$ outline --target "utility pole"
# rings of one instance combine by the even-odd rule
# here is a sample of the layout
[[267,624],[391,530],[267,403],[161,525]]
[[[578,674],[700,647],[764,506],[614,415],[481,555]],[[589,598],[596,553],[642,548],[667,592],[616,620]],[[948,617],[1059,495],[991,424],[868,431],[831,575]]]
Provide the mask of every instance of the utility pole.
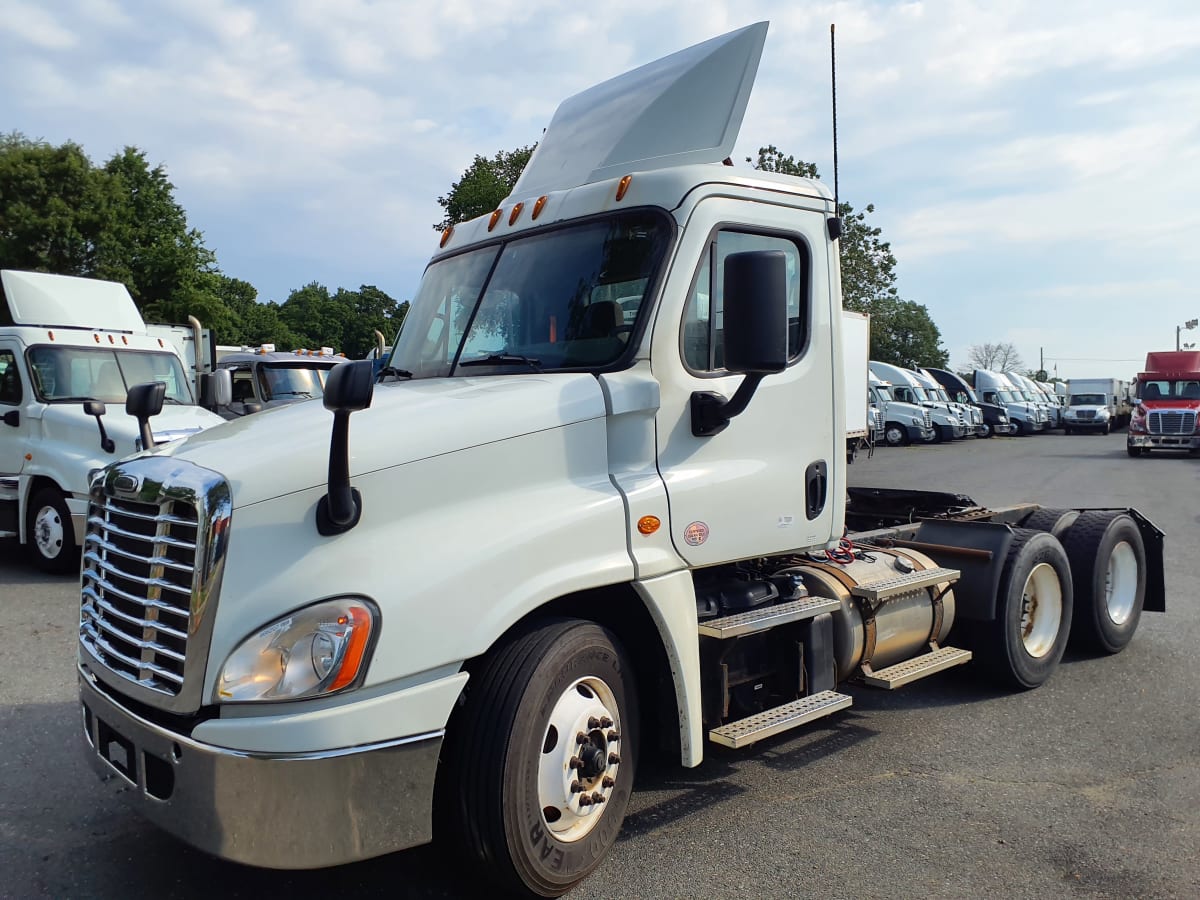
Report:
[[1176,352],[1181,349],[1180,339],[1182,329],[1191,330],[1197,327],[1200,323],[1200,319],[1195,319],[1195,318],[1185,322],[1182,326],[1176,326]]

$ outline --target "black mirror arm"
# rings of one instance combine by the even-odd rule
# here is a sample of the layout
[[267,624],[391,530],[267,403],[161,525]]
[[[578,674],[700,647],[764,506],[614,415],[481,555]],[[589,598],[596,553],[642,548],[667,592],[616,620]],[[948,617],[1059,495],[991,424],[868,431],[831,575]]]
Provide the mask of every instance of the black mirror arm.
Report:
[[328,493],[319,501],[317,511],[317,525],[319,534],[327,536],[343,533],[355,527],[361,515],[362,501],[360,492],[350,486],[349,467],[349,411],[339,410],[334,412],[328,471]]
[[694,392],[691,397],[692,433],[696,437],[712,436],[723,431],[731,419],[744,412],[766,373],[756,372],[747,374],[732,397],[727,400],[720,394],[713,392]]
[[95,416],[99,430],[101,447],[104,452],[111,454],[115,452],[115,443],[107,434],[100,414]]

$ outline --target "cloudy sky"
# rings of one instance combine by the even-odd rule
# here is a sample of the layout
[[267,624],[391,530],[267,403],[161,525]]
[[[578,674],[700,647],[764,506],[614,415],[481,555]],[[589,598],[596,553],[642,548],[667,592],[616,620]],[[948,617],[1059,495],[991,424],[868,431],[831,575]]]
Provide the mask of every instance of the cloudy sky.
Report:
[[[400,300],[411,297],[436,241],[437,201],[474,157],[535,142],[560,100],[605,78],[723,32],[766,18],[772,25],[734,159],[741,160],[769,142],[816,165],[831,182],[828,28],[837,23],[840,194],[857,208],[874,203],[874,220],[896,252],[901,296],[927,305],[955,365],[964,367],[971,344],[1011,340],[1027,364],[1066,376],[1129,376],[1150,349],[1173,348],[1176,326],[1200,315],[1200,7],[1194,0],[1003,2],[808,2],[613,0],[597,5],[544,0],[0,0],[0,128],[57,143],[73,139],[99,164],[128,144],[166,166],[180,202],[228,274],[253,282],[263,300],[283,300],[290,290],[314,279],[332,288],[375,284]],[[1200,343],[1200,329],[1182,334]]]

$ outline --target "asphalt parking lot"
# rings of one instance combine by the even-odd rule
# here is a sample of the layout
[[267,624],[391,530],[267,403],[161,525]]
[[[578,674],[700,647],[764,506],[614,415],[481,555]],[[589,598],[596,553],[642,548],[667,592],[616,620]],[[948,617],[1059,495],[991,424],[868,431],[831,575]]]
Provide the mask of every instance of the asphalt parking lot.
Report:
[[[705,763],[693,771],[657,765],[643,769],[622,837],[604,865],[571,897],[1058,897],[1200,897],[1200,674],[1195,649],[1200,643],[1200,507],[1200,460],[1181,456],[1126,457],[1123,432],[1105,436],[1041,436],[881,450],[851,467],[852,484],[956,490],[994,507],[1028,499],[1051,506],[1136,506],[1166,532],[1167,614],[1146,614],[1130,647],[1113,658],[1069,654],[1047,685],[1028,693],[999,692],[964,666],[889,693],[851,686],[855,706],[846,712],[739,752],[710,747]],[[75,579],[42,576],[24,563],[15,545],[0,545],[0,897],[338,897],[478,897],[489,888],[465,882],[446,858],[427,847],[343,868],[304,873],[267,872],[224,863],[187,848],[138,818],[94,776],[84,757],[75,694],[73,660],[78,597]]]

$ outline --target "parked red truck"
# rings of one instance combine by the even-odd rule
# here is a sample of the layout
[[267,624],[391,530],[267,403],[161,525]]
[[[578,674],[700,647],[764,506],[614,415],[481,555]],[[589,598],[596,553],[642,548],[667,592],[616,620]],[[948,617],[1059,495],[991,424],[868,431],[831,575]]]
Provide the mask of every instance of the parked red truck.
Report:
[[1127,452],[1132,457],[1148,455],[1152,449],[1187,450],[1194,454],[1200,447],[1200,350],[1150,352],[1146,355],[1145,371],[1138,374],[1136,382],[1137,403],[1128,429]]

